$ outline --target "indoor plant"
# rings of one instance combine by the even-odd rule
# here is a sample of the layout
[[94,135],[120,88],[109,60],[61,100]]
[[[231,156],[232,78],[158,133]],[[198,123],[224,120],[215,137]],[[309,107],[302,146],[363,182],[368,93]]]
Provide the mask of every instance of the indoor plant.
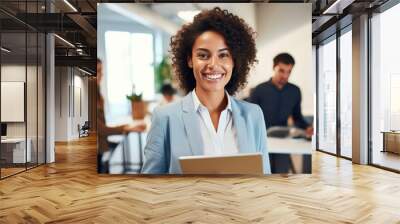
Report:
[[144,118],[146,114],[146,105],[144,101],[142,99],[142,92],[141,94],[137,94],[134,92],[131,93],[133,94],[127,95],[127,99],[131,101],[132,117],[135,121],[137,119],[139,120],[144,119]]
[[172,73],[173,73],[171,64],[169,59],[168,56],[164,56],[161,62],[156,66],[155,73],[155,83],[156,91],[159,92],[164,83],[170,83],[172,80]]

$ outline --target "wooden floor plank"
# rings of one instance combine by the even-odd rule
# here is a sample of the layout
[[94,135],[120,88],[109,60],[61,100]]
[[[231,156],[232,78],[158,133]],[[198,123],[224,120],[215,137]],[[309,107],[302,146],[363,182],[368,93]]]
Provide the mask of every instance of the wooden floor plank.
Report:
[[56,143],[56,163],[42,166],[0,181],[0,223],[211,223],[400,223],[400,175],[369,166],[356,165],[347,160],[340,159],[320,152],[313,153],[313,175],[275,175],[263,177],[242,176],[228,177],[142,177],[118,175],[112,176],[96,174],[96,140],[94,136],[67,143]]

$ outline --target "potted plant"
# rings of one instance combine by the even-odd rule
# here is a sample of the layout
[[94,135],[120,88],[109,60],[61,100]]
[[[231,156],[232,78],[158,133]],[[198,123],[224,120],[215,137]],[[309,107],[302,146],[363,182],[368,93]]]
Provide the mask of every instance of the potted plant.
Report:
[[172,66],[168,57],[169,56],[164,56],[161,62],[156,66],[155,71],[155,85],[157,93],[161,89],[162,85],[166,83],[170,83],[172,80],[172,75],[173,71],[172,70]]
[[131,101],[132,114],[132,118],[135,120],[143,120],[146,114],[146,105],[144,101],[142,99],[142,92],[141,94],[137,94],[134,92],[131,93],[133,94],[127,95],[127,99]]

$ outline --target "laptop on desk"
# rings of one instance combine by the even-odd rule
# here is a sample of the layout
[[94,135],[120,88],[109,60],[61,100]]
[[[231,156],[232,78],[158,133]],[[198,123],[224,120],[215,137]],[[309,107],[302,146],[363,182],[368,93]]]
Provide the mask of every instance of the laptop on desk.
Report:
[[200,156],[187,156],[179,157],[180,166],[183,174],[244,174],[259,175],[263,175],[263,168],[262,153],[248,153],[246,154],[220,155],[212,156],[208,155]]

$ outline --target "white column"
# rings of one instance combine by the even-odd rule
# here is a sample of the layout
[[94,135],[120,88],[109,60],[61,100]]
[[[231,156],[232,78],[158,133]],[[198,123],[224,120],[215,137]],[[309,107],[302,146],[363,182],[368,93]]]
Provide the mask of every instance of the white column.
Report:
[[47,106],[46,107],[46,139],[47,146],[46,151],[46,163],[50,163],[55,162],[55,147],[54,143],[55,129],[55,51],[54,34],[47,34],[46,39],[46,60],[47,64],[46,71],[46,83],[47,87],[46,98],[47,96],[46,102]]

